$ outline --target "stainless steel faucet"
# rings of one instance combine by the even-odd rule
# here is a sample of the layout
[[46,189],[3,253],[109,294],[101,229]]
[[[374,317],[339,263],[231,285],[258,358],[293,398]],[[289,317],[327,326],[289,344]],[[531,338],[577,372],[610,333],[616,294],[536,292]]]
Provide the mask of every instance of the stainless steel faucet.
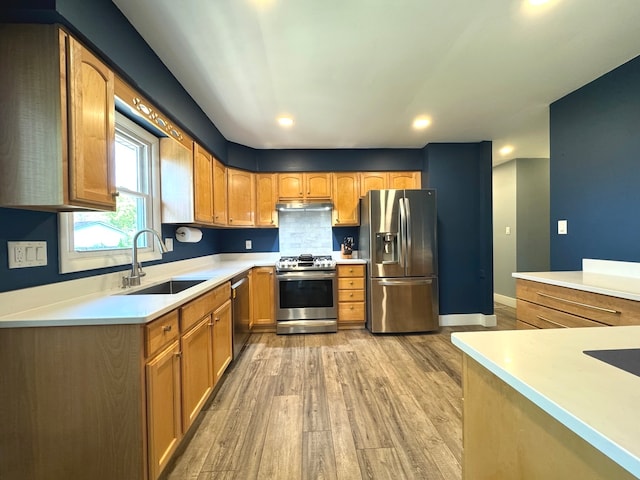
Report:
[[122,287],[140,286],[140,277],[147,275],[142,271],[141,266],[138,262],[137,257],[137,241],[139,236],[143,233],[150,233],[155,236],[163,253],[167,253],[168,250],[163,242],[159,233],[152,229],[142,229],[135,234],[133,238],[132,257],[132,268],[129,276],[122,277]]

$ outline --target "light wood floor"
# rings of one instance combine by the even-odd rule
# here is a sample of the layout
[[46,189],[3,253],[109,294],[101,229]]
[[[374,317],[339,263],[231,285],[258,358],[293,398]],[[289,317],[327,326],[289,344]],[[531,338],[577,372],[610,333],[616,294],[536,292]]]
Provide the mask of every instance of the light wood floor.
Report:
[[[482,327],[443,328],[438,334],[408,335],[373,335],[365,330],[348,330],[334,334],[288,335],[263,334],[253,335],[238,362],[232,366],[192,439],[176,461],[167,477],[171,480],[283,479],[336,479],[345,480],[368,479],[460,479],[462,447],[461,390],[461,353],[449,342],[452,331],[487,330]],[[515,329],[515,310],[496,304],[497,329]]]

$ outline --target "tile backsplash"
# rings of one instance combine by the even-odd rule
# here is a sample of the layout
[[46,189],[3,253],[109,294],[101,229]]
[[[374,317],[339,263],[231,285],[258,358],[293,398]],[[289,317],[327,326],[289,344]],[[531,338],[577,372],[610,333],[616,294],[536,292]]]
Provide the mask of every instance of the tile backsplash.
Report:
[[302,253],[308,253],[316,255],[321,254],[331,254],[333,249],[331,218],[332,211],[283,211],[279,213],[279,233],[280,255],[298,255]]

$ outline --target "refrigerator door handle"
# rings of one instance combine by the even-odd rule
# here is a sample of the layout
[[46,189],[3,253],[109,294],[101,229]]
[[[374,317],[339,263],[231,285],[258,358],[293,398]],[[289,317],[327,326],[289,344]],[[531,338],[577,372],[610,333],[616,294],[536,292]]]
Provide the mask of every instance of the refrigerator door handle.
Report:
[[380,286],[393,286],[414,285],[427,285],[433,283],[433,279],[385,279],[378,282]]
[[406,248],[405,250],[407,270],[407,274],[410,274],[411,267],[411,263],[413,258],[412,250],[412,246],[411,211],[409,198],[404,198],[405,210],[405,244]]
[[406,212],[404,202],[404,198],[399,198],[399,240],[398,242],[400,250],[400,266],[404,269],[406,269]]

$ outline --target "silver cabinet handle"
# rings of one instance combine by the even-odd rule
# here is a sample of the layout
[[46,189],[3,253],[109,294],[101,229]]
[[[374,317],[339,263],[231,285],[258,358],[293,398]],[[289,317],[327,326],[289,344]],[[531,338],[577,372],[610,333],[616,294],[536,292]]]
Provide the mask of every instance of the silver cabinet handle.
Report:
[[582,307],[613,314],[621,314],[621,312],[616,310],[604,308],[574,301],[554,296],[538,291],[537,294],[542,297],[551,299]]
[[561,324],[544,317],[540,315],[537,315],[537,318],[543,321],[548,322],[554,325],[564,328],[569,328],[568,326]]

